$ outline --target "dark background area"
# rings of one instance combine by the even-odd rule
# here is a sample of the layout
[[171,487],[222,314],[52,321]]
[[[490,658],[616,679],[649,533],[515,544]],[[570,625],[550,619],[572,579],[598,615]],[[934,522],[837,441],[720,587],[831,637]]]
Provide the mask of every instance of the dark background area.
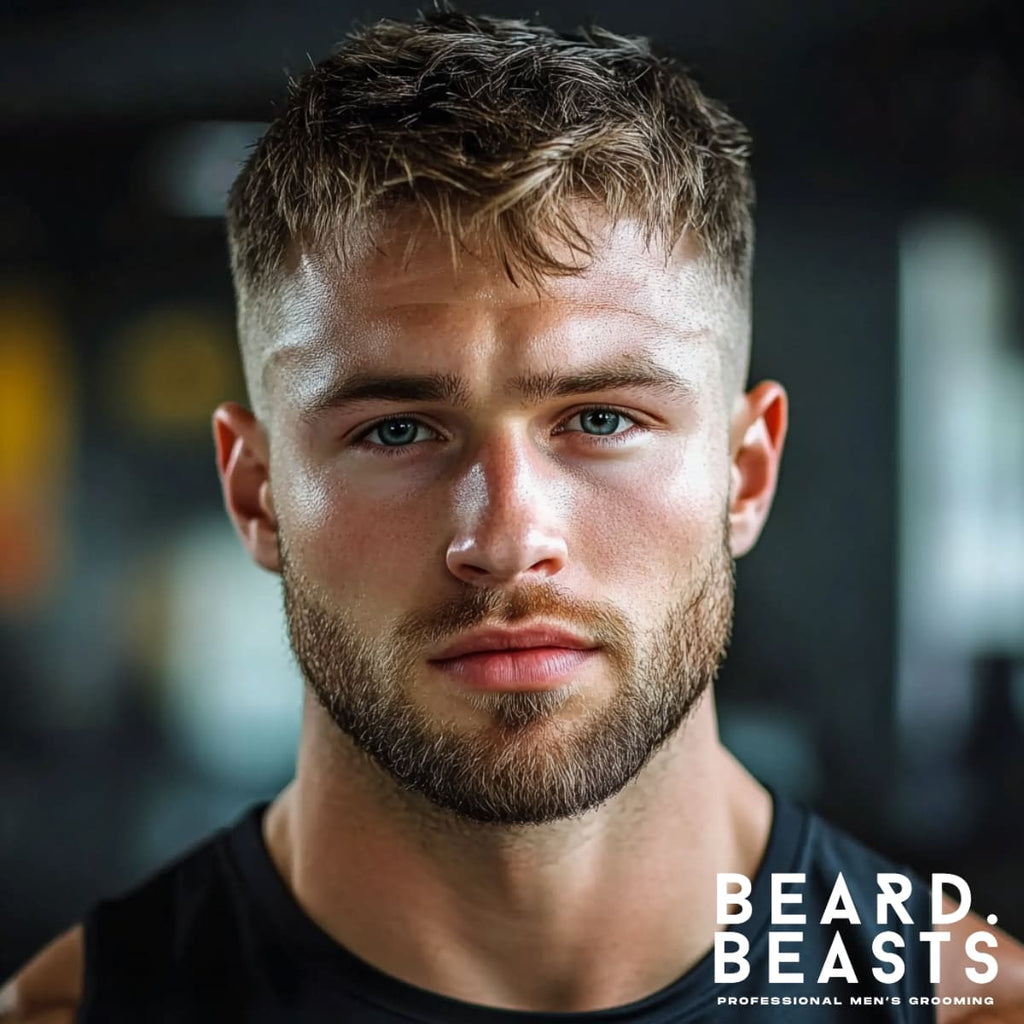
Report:
[[[776,509],[758,549],[740,564],[736,637],[719,689],[725,738],[757,773],[918,871],[955,871],[971,883],[978,909],[1023,935],[1024,705],[1024,373],[1018,300],[1024,219],[1024,24],[1017,0],[902,0],[898,2],[709,0],[673,5],[645,0],[629,5],[464,6],[573,28],[590,21],[626,34],[645,34],[681,56],[754,132],[758,211],[753,378],[778,378],[789,388],[793,417]],[[48,2],[6,4],[0,19],[0,424],[7,439],[0,460],[0,694],[0,976],[104,894],[113,893],[287,780],[299,684],[287,664],[273,581],[247,565],[220,510],[207,418],[215,403],[243,394],[233,345],[232,300],[218,201],[239,157],[293,74],[325,55],[355,20],[414,14],[414,5],[349,6],[342,3]],[[939,361],[924,412],[914,396],[919,364],[901,365],[906,337],[920,335],[920,294],[965,312],[999,341],[989,352],[968,328],[959,353],[988,352],[987,370],[944,376]],[[912,574],[960,564],[959,519],[938,533],[915,518],[923,500],[938,509],[974,494],[967,531],[987,544],[973,560],[978,593],[996,596],[963,612],[952,583],[916,609]],[[991,494],[948,466],[976,467],[1000,450]],[[965,423],[928,475],[920,473],[949,419]],[[904,556],[916,538],[938,537],[917,561]],[[259,610],[230,617],[259,591]]]

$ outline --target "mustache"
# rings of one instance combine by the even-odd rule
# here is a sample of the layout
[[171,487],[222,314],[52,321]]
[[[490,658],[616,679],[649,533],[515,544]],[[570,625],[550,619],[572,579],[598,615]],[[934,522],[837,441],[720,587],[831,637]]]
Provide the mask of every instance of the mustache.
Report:
[[584,636],[593,643],[617,650],[628,650],[632,644],[632,632],[622,615],[612,606],[597,602],[582,601],[567,594],[552,583],[542,583],[512,591],[487,588],[471,588],[433,607],[410,612],[398,622],[397,633],[403,643],[419,646],[434,646],[468,630],[483,626],[490,627],[510,626],[526,620],[544,619],[545,623],[557,624]]

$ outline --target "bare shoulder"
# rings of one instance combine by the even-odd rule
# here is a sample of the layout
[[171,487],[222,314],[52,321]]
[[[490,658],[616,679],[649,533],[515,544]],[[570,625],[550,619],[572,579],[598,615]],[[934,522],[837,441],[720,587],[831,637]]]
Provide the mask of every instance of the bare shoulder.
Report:
[[[941,998],[948,998],[951,1003],[938,1008],[938,1024],[1024,1024],[1024,945],[1008,934],[972,913],[949,927],[950,940],[942,944],[941,978],[936,994]],[[980,1006],[972,1001],[980,997],[989,1004]],[[982,959],[986,955],[991,958],[991,963]],[[974,980],[983,976],[985,981]]]
[[83,929],[79,924],[65,932],[44,948],[0,989],[0,1024],[73,1024],[81,998],[84,972],[84,946]]

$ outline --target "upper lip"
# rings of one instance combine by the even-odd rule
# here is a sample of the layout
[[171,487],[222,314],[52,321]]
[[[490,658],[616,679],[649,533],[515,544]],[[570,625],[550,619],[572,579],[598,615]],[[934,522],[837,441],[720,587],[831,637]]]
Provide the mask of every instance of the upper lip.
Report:
[[434,656],[431,660],[445,660],[485,651],[540,647],[559,647],[579,649],[588,649],[597,646],[593,642],[561,628],[553,626],[536,625],[510,629],[489,628],[470,631],[460,636],[456,641]]

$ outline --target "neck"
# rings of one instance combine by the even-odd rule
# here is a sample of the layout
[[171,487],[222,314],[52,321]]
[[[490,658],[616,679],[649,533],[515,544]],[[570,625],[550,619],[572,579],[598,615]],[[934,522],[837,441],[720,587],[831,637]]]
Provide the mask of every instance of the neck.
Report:
[[318,706],[308,701],[296,779],[269,810],[264,827],[271,856],[303,909],[321,928],[356,955],[393,976],[438,993],[476,1003],[535,1012],[592,1010],[633,1002],[675,980],[709,951],[715,929],[714,884],[716,871],[754,873],[763,855],[772,814],[768,795],[720,745],[710,696],[633,781],[604,805],[580,817],[539,826],[504,827],[463,821],[398,788],[340,735]]

